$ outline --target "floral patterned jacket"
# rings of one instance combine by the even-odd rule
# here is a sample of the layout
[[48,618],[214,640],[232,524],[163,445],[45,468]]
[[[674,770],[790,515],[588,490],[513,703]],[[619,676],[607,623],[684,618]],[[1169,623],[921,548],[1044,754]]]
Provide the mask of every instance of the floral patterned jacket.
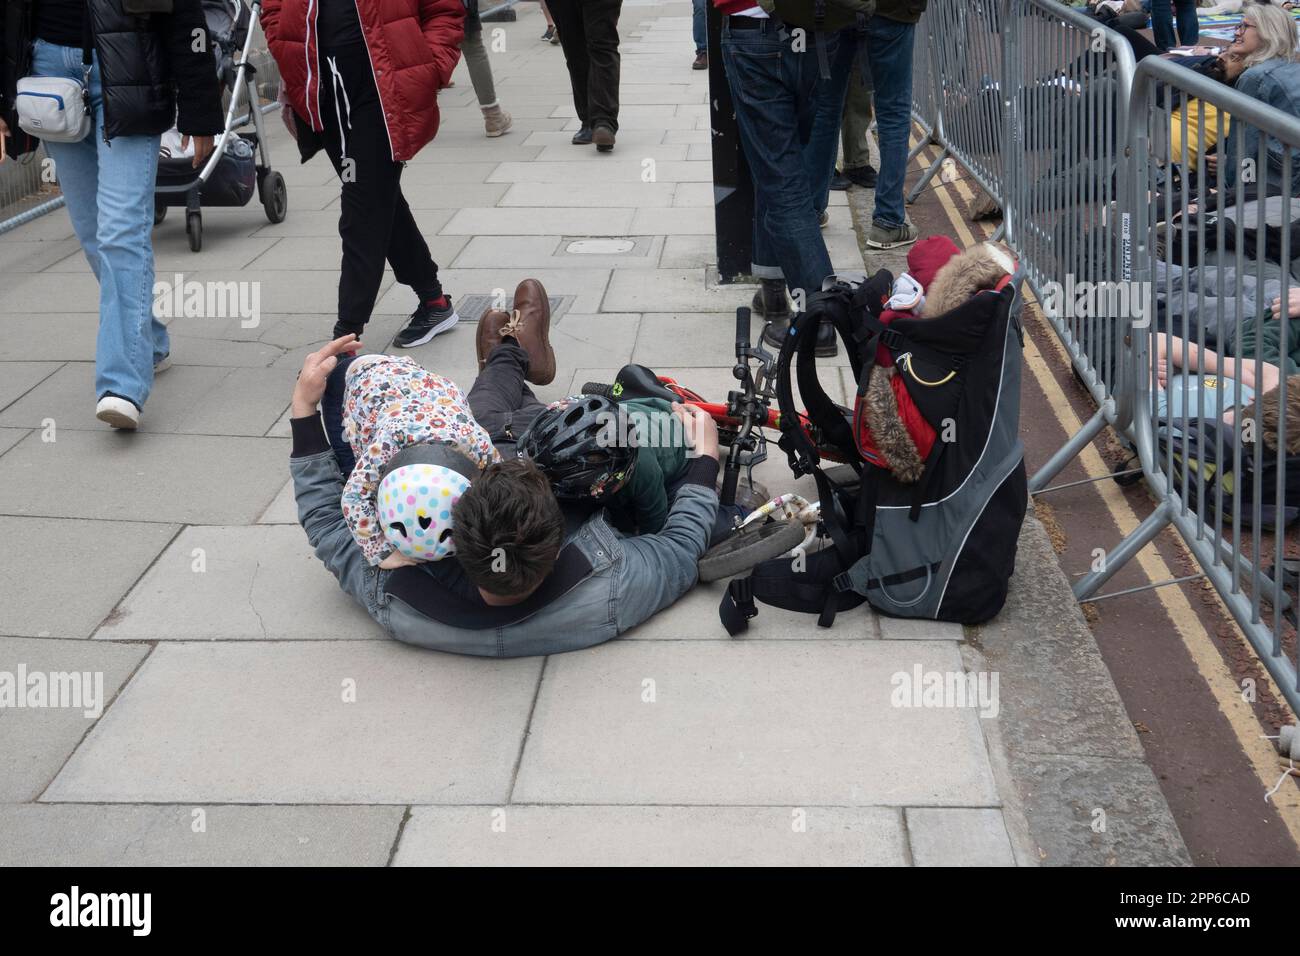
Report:
[[381,355],[364,355],[355,360],[346,371],[342,430],[356,457],[356,466],[345,485],[341,499],[343,517],[370,565],[380,564],[391,550],[380,526],[376,502],[379,480],[385,466],[399,451],[411,445],[426,442],[449,442],[481,468],[501,459],[488,434],[472,417],[466,397],[455,383],[425,369],[409,358]]

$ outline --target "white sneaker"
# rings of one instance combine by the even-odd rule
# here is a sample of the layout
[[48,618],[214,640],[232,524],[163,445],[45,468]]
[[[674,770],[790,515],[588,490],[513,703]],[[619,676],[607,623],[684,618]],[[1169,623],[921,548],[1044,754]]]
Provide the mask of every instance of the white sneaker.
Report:
[[106,395],[97,402],[96,413],[97,418],[117,429],[134,430],[138,427],[140,414],[140,410],[130,401],[116,396]]
[[165,356],[154,364],[153,369],[155,375],[167,370],[172,367],[172,361],[169,355]]

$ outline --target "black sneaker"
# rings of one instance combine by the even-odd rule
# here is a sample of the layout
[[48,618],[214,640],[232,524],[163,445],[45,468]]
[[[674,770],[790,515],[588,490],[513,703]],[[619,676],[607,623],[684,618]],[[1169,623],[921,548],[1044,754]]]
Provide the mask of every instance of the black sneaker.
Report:
[[[818,329],[814,352],[817,357],[832,357],[838,354],[837,334],[833,325],[827,322],[822,322]],[[783,346],[790,323],[790,319],[781,319],[767,322],[763,330],[762,337],[763,342],[779,350]]]
[[829,187],[832,191],[846,191],[852,183],[838,168],[833,174]]
[[393,344],[401,348],[410,348],[424,344],[437,335],[450,329],[459,321],[459,317],[449,298],[445,294],[438,299],[422,304],[413,312],[407,325],[395,338]]
[[877,171],[873,166],[867,164],[859,167],[845,168],[842,174],[850,183],[865,188],[874,189],[877,183]]
[[591,128],[583,125],[574,135],[570,142],[575,145],[590,145],[593,141],[593,133]]

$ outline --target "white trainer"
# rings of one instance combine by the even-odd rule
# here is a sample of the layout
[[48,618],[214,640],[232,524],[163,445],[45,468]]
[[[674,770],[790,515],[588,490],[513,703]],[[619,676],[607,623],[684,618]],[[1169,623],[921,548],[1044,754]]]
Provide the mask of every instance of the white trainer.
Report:
[[118,429],[129,430],[135,430],[139,423],[140,411],[133,403],[125,399],[110,395],[106,395],[97,402],[96,417],[100,420]]

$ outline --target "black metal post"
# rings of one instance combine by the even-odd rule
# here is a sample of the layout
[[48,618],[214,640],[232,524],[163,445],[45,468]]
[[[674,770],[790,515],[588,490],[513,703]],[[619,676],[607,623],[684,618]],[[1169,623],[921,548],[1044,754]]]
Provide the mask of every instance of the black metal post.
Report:
[[721,14],[709,1],[707,15],[712,164],[714,189],[716,249],[720,282],[726,283],[750,272],[752,259],[753,196],[752,182],[741,144],[731,96],[723,64],[720,45]]

